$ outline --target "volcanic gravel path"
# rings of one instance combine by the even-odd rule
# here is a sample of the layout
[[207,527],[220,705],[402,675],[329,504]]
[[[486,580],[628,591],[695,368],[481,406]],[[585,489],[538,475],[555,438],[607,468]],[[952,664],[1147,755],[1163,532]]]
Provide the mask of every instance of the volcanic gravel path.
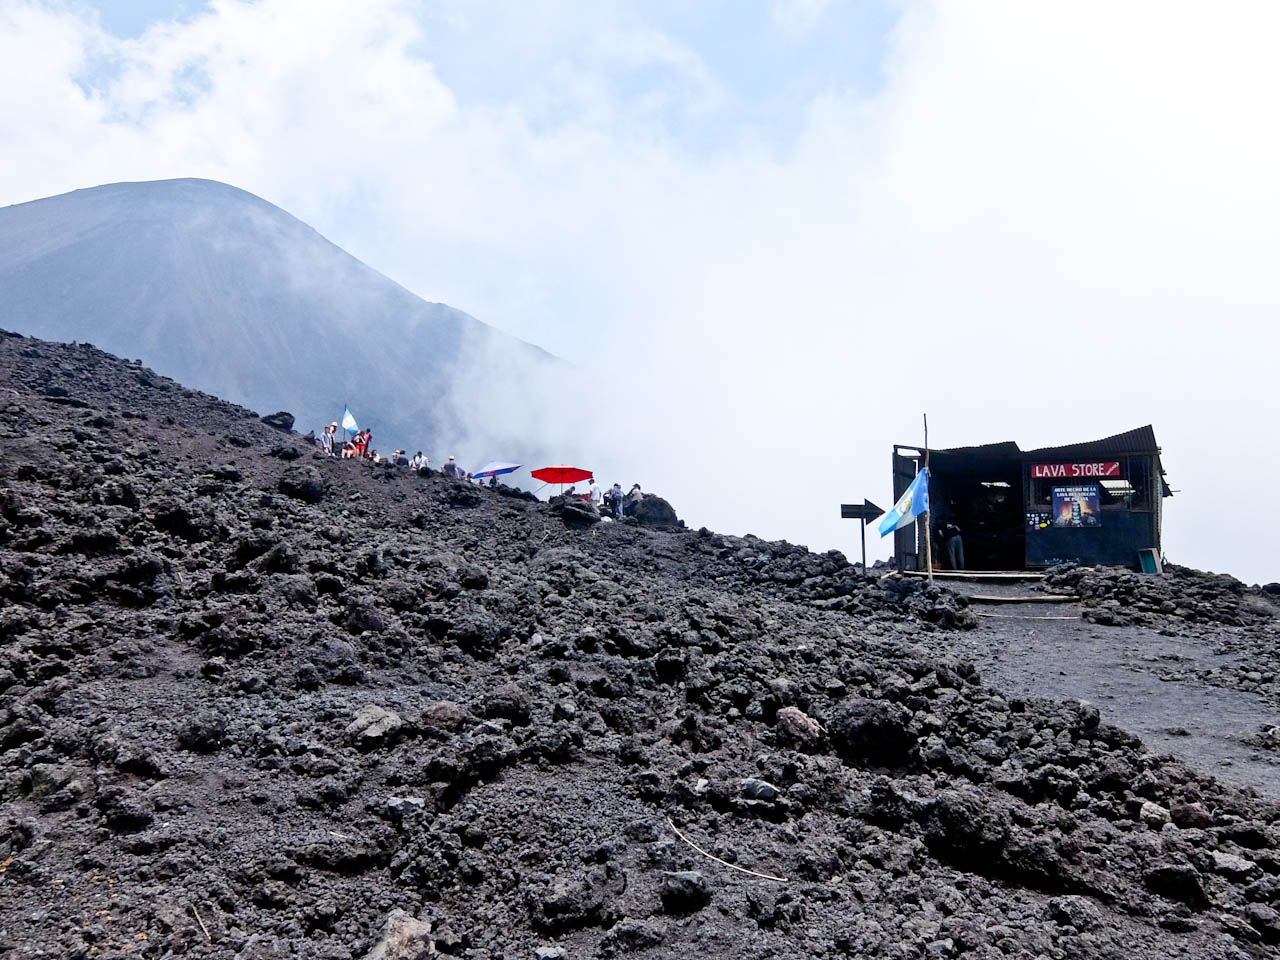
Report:
[[[0,847],[0,949],[8,956],[417,958],[435,952],[483,960],[613,957],[1171,958],[1272,956],[1280,945],[1280,805],[1147,748],[1087,702],[1033,697],[987,685],[966,651],[998,667],[995,645],[1033,647],[1015,621],[978,621],[962,597],[896,576],[865,584],[841,555],[701,530],[596,522],[581,511],[387,466],[319,459],[301,437],[93,348],[0,336]],[[1080,640],[1046,631],[1035,636],[1035,664],[1069,660]],[[1028,687],[1053,671],[1034,664],[1023,671]],[[1189,612],[1201,618],[1217,609],[1203,596]]]
[[[1261,731],[1280,724],[1280,712],[1267,700],[1252,692],[1203,682],[1197,678],[1201,672],[1239,667],[1242,655],[1220,653],[1198,636],[1170,636],[1154,628],[1099,626],[1083,620],[1038,620],[1033,617],[1070,614],[1073,606],[1034,605],[998,607],[1005,619],[997,623],[984,619],[976,631],[956,638],[956,653],[974,660],[990,683],[1009,692],[1025,696],[1082,698],[1098,705],[1105,719],[1140,736],[1149,748],[1175,756],[1226,781],[1280,798],[1280,754],[1254,745]],[[1170,676],[1169,667],[1177,667],[1186,678]]]

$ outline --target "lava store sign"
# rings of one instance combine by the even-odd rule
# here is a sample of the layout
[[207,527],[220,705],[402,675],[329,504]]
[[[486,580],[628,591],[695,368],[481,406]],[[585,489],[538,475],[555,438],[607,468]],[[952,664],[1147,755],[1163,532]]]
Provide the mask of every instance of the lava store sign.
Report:
[[1072,479],[1095,478],[1120,478],[1120,462],[1085,462],[1083,463],[1064,463],[1032,464],[1030,476],[1034,479]]

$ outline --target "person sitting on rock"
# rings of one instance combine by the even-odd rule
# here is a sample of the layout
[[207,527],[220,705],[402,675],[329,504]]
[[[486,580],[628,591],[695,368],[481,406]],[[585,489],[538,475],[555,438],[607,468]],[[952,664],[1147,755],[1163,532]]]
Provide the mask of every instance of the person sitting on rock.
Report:
[[411,467],[418,473],[425,473],[429,467],[429,459],[424,456],[422,451],[418,451],[410,462]]
[[403,449],[396,450],[392,461],[394,465],[406,467],[410,465]]
[[639,484],[636,482],[627,494],[624,501],[623,510],[624,514],[628,516],[634,514],[636,506],[644,497]]
[[455,457],[451,455],[441,470],[442,474],[449,477],[459,477],[459,472],[455,459]]

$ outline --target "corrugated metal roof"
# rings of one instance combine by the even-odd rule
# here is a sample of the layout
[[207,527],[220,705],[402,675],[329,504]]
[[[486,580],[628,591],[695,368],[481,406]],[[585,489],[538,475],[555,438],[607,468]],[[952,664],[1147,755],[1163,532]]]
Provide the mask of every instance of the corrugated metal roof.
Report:
[[1160,450],[1151,424],[1095,441],[1051,447],[1040,448],[1024,452],[1026,456],[1064,457],[1121,455],[1130,454],[1159,454]]
[[1076,458],[1095,458],[1131,455],[1156,455],[1164,496],[1171,496],[1172,492],[1165,481],[1163,466],[1159,462],[1160,448],[1156,440],[1152,424],[1097,440],[1051,447],[1045,447],[1022,451],[1014,440],[975,446],[930,450],[931,455],[945,460],[954,457],[964,461],[967,466],[982,468],[998,461],[1039,459],[1044,460],[1066,460]]
[[952,455],[979,454],[985,456],[1057,456],[1061,457],[1136,454],[1159,454],[1160,450],[1151,424],[1098,440],[1023,451],[1014,440],[966,447],[935,449],[930,453]]
[[930,450],[931,454],[964,455],[962,454],[978,453],[990,456],[1006,455],[1011,456],[1020,456],[1022,452],[1015,441],[1004,441],[995,443],[963,447],[939,449]]

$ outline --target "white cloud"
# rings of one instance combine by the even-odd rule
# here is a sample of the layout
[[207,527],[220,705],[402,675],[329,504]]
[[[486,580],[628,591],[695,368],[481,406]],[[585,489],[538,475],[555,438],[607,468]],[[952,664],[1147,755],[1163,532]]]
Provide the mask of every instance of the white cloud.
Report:
[[[1091,438],[1154,422],[1178,497],[1169,504],[1166,547],[1172,559],[1264,580],[1280,579],[1270,546],[1249,521],[1225,528],[1217,519],[1254,480],[1280,471],[1266,425],[1278,413],[1269,370],[1277,353],[1280,129],[1267,121],[1280,70],[1267,45],[1280,14],[1272,5],[1132,5],[923,4],[907,6],[887,58],[887,81],[873,99],[839,88],[794,107],[803,118],[797,138],[779,145],[748,131],[695,151],[687,131],[728,96],[695,48],[608,8],[543,1],[514,34],[485,32],[478,13],[458,28],[420,17],[410,3],[219,2],[205,15],[121,43],[61,6],[11,4],[0,11],[0,139],[0,201],[12,202],[106,181],[196,175],[223,179],[266,196],[425,297],[444,301],[598,370],[626,399],[599,393],[607,428],[594,444],[602,474],[666,492],[693,524],[854,550],[855,525],[834,519],[841,499],[887,500],[889,446],[918,439],[919,411],[928,409],[938,445],[1017,439],[1027,447]],[[467,101],[432,66],[433,43],[470,43],[488,59],[531,65],[522,45],[556,44],[554,62],[501,101]]]
[[807,33],[813,29],[831,5],[832,0],[770,0],[770,11],[773,22],[786,33],[793,36],[799,36]]

